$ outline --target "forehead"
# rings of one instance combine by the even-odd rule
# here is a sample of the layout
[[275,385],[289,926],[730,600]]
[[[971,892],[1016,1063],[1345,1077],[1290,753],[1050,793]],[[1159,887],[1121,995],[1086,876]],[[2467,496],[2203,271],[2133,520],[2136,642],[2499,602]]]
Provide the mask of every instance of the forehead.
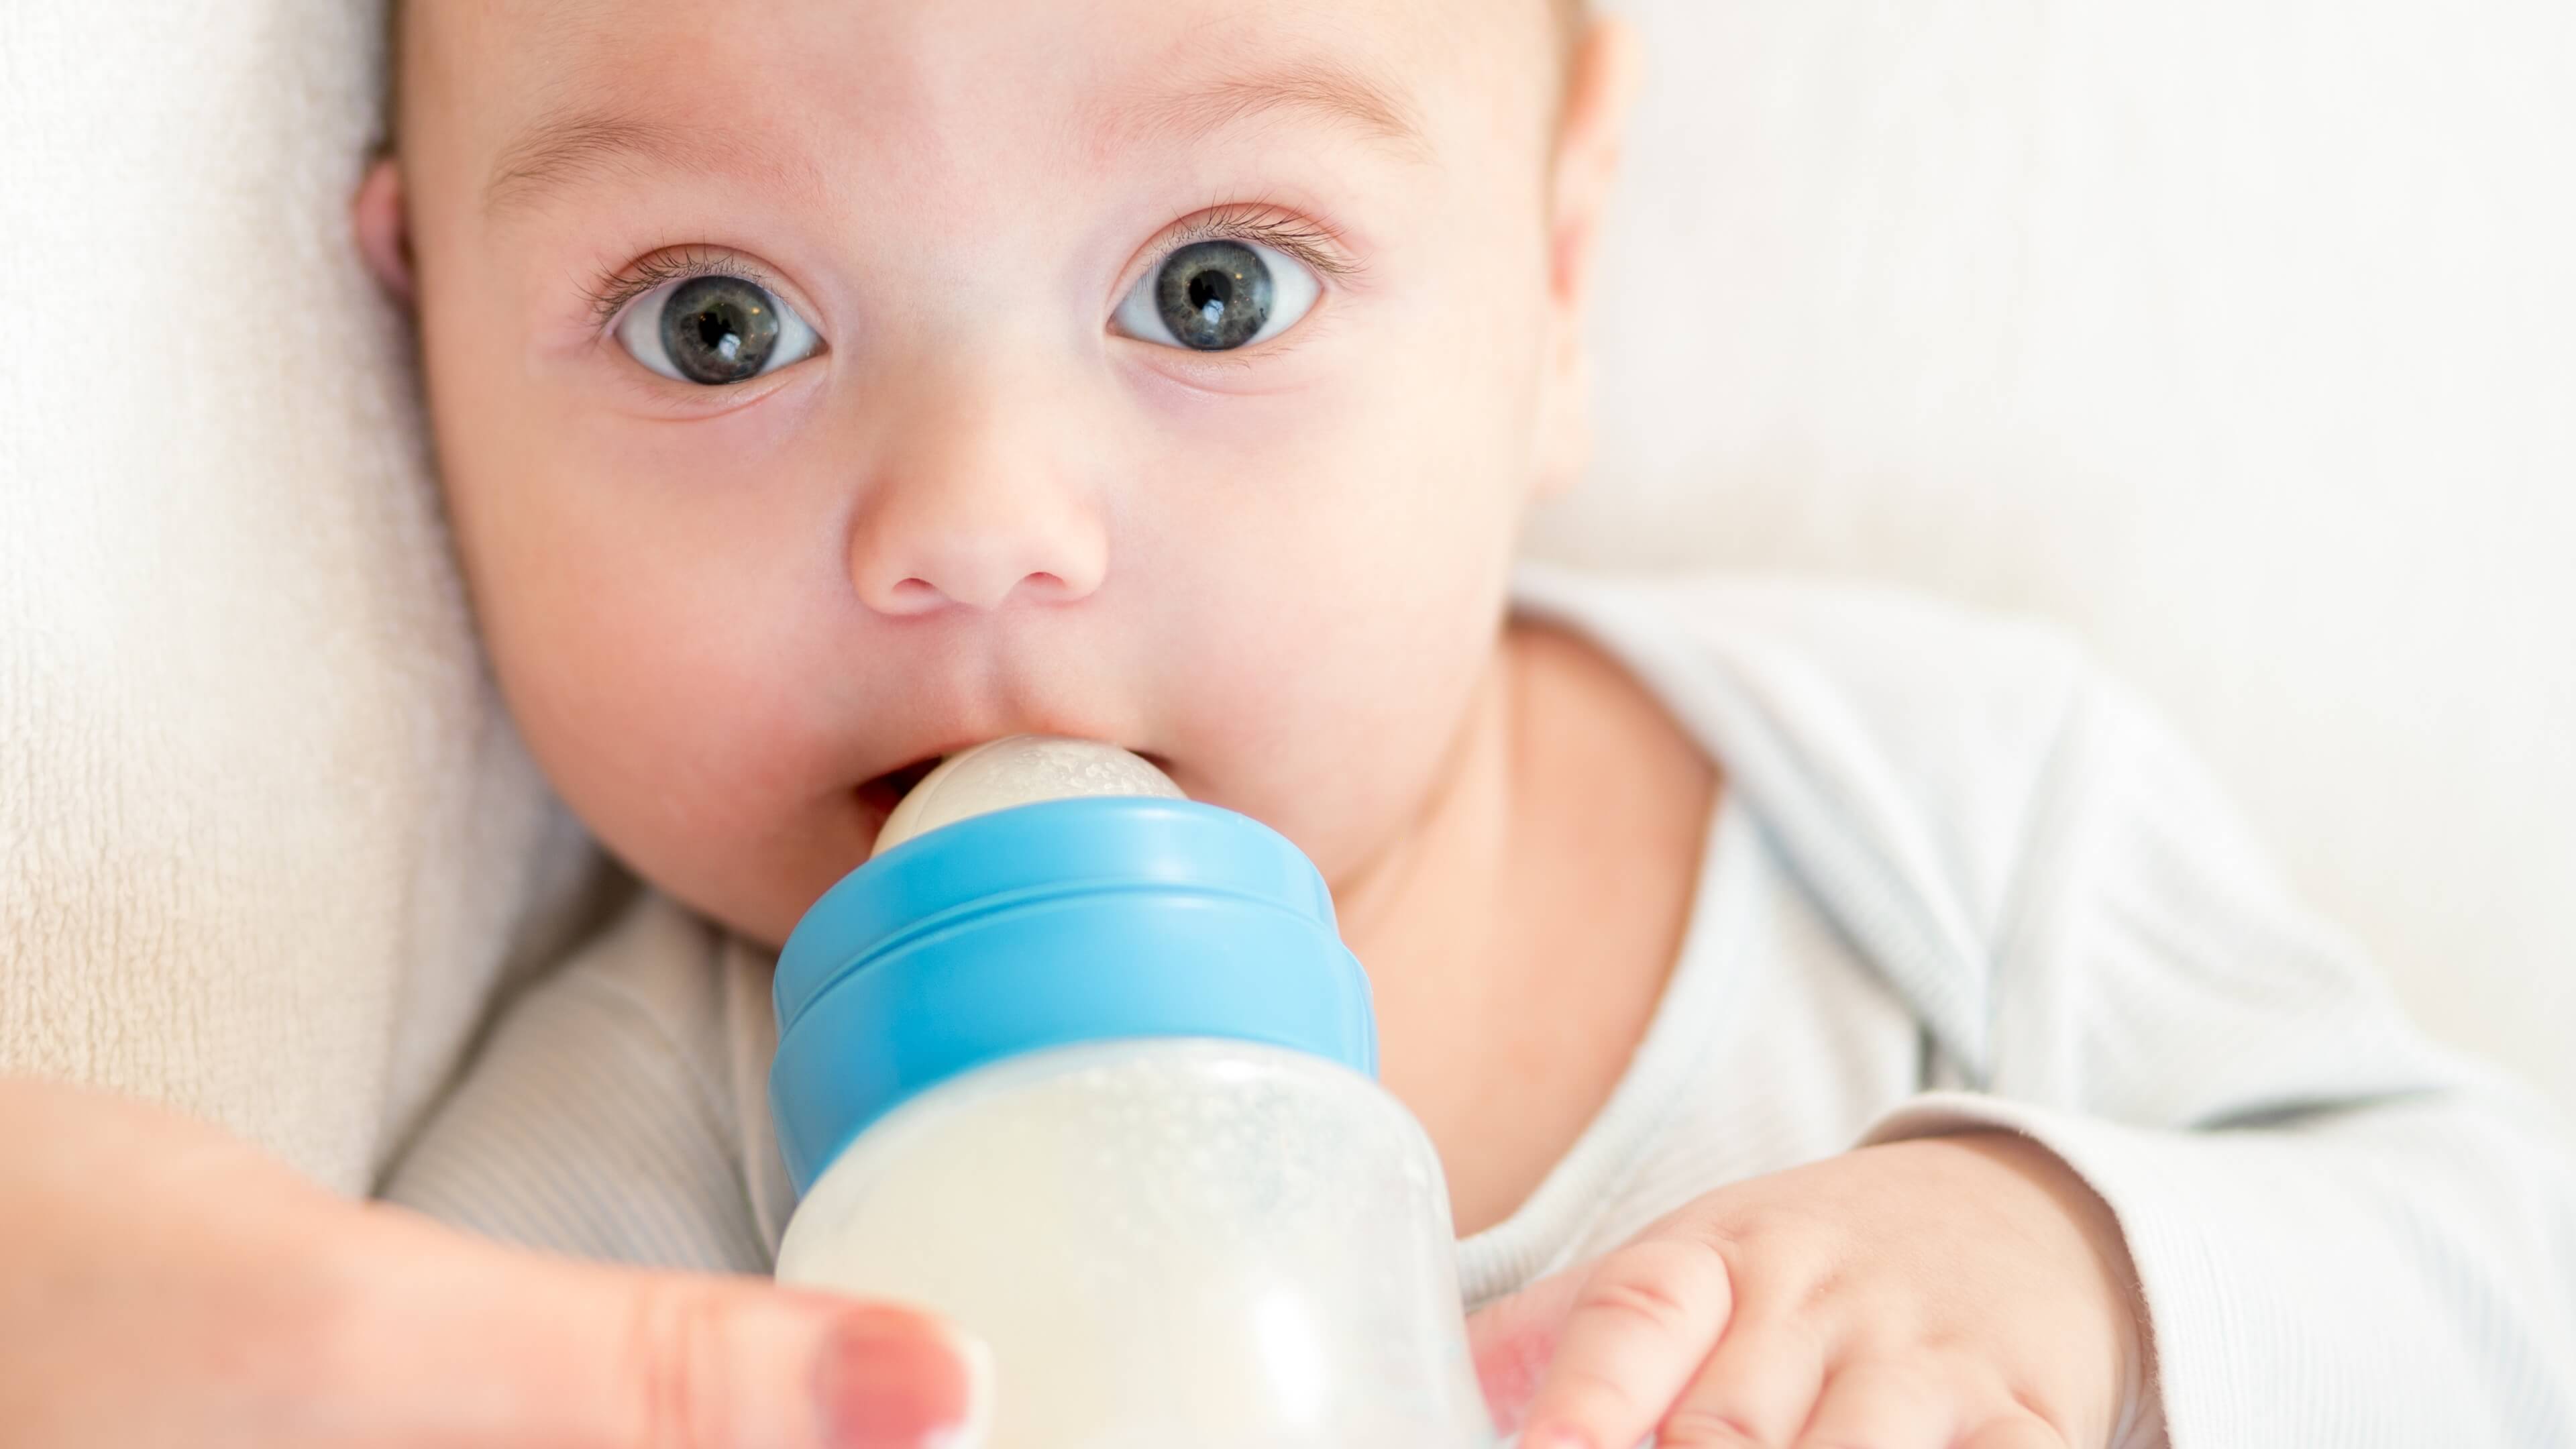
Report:
[[649,116],[678,133],[702,125],[785,129],[821,124],[906,140],[917,158],[995,145],[1115,148],[1138,132],[1223,120],[1223,104],[1174,109],[1176,99],[1208,100],[1232,87],[1239,105],[1288,100],[1309,119],[1427,141],[1438,131],[1488,132],[1541,100],[1553,39],[1549,0],[864,0],[412,0],[403,43],[406,94],[432,96],[436,123],[488,157],[525,142],[549,120]]

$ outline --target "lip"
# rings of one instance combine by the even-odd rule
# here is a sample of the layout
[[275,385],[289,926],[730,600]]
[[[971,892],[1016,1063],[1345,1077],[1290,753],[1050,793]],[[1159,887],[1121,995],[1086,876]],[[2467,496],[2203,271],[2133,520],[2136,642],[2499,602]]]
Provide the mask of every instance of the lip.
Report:
[[1035,731],[1007,731],[1002,735],[961,735],[932,740],[928,748],[916,750],[898,759],[888,761],[879,771],[866,777],[860,782],[862,786],[883,780],[892,775],[917,770],[924,771],[949,757],[988,741],[1009,734]]
[[[1001,735],[981,735],[958,740],[930,753],[920,755],[861,780],[851,788],[851,794],[869,824],[868,834],[872,840],[904,796],[941,761],[981,744],[1013,734],[1046,734],[1055,732],[1022,729]],[[1153,751],[1130,751],[1168,776],[1175,775],[1173,764],[1168,758]],[[1071,735],[1066,738],[1097,738]]]
[[969,739],[920,754],[859,781],[852,789],[852,794],[875,828],[880,828],[904,795],[943,760],[982,741]]

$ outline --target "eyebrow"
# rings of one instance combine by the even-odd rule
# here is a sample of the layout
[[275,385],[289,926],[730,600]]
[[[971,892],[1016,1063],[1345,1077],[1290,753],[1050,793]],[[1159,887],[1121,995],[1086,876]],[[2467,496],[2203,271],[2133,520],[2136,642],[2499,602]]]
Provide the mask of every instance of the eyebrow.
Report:
[[1397,89],[1343,63],[1320,57],[1295,60],[1276,68],[1223,75],[1212,81],[1174,89],[1124,95],[1114,106],[1103,129],[1119,139],[1182,144],[1199,141],[1228,126],[1276,113],[1304,113],[1385,146],[1408,159],[1427,163],[1432,157],[1424,129],[1411,103]]
[[[1232,125],[1273,114],[1303,112],[1420,162],[1431,159],[1428,144],[1412,105],[1391,88],[1344,64],[1309,58],[1271,70],[1234,74],[1184,88],[1129,95],[1105,109],[1103,130],[1126,142],[1193,143]],[[658,165],[701,174],[720,174],[746,163],[786,184],[813,188],[822,181],[811,160],[774,148],[738,145],[708,133],[618,111],[578,110],[542,117],[501,151],[483,191],[487,216],[532,206],[549,195],[581,184]]]
[[819,186],[820,174],[807,157],[702,129],[680,127],[614,110],[575,110],[541,118],[501,151],[484,189],[484,208],[490,216],[534,205],[548,195],[582,183],[658,167],[712,176],[749,169],[789,187]]

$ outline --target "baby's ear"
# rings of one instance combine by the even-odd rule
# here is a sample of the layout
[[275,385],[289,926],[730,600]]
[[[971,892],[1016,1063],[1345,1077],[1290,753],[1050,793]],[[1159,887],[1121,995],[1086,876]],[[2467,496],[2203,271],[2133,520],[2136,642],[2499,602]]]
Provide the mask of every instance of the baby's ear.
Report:
[[1549,311],[1551,328],[1547,435],[1542,444],[1541,492],[1548,495],[1569,489],[1579,477],[1589,456],[1589,360],[1585,322],[1600,231],[1616,181],[1627,118],[1641,74],[1641,50],[1634,27],[1617,16],[1602,16],[1588,23],[1570,64],[1549,177]]
[[396,161],[389,155],[379,157],[371,166],[352,200],[354,234],[368,267],[388,293],[408,306],[414,296],[412,253],[400,173]]

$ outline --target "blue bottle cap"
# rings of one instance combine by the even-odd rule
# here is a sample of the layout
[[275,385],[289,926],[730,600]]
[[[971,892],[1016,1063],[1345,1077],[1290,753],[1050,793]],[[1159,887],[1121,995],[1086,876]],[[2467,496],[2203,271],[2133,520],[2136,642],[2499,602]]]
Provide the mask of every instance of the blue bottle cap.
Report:
[[962,820],[908,840],[845,876],[805,914],[783,947],[773,986],[781,1037],[769,1082],[773,1114],[787,1168],[799,1195],[865,1127],[913,1096],[979,1066],[1033,1051],[1094,1041],[1164,1037],[1228,1037],[1306,1051],[1374,1076],[1377,1052],[1368,978],[1339,937],[1328,888],[1311,862],[1278,832],[1233,811],[1188,801],[1096,796],[1039,802]]

